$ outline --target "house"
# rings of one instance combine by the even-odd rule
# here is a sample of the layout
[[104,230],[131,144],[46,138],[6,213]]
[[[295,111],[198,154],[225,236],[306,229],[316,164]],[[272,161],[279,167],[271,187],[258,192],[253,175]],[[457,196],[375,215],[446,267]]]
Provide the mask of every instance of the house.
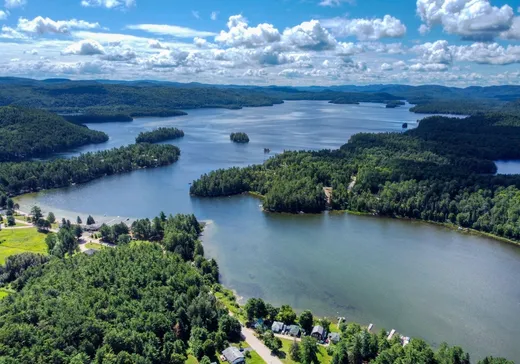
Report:
[[284,331],[285,326],[284,323],[276,321],[274,321],[271,327],[272,332],[275,333],[282,333],[280,332]]
[[329,341],[330,342],[336,344],[340,341],[340,334],[338,333],[331,333],[328,335]]
[[314,327],[310,335],[320,341],[324,339],[325,333],[325,329],[321,326],[317,325],[319,326],[314,326]]
[[228,363],[233,364],[238,364],[245,363],[245,359],[244,355],[238,348],[234,347],[229,347],[222,352],[222,353]]
[[295,325],[291,325],[287,327],[286,326],[286,331],[288,335],[295,337],[299,337],[301,334],[301,330],[299,326]]

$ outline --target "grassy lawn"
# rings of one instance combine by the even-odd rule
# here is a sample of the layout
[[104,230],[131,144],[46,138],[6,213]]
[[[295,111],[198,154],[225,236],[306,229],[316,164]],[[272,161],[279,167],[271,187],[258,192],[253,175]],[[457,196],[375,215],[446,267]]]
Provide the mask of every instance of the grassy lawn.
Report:
[[[298,362],[291,360],[289,353],[290,346],[292,345],[293,341],[288,339],[281,339],[283,345],[278,356],[280,360],[284,363],[291,364],[295,364]],[[318,345],[319,349],[318,358],[319,362],[324,364],[328,364],[331,362],[331,358],[328,354],[324,346]]]
[[232,291],[228,290],[223,287],[222,288],[221,292],[215,292],[216,297],[231,313],[243,323],[247,321],[243,313],[243,311],[238,304],[234,295]]
[[7,257],[13,255],[28,252],[38,253],[46,255],[47,253],[47,247],[45,243],[45,239],[46,235],[38,232],[36,228],[32,228],[30,229],[18,229],[8,230],[4,229],[0,231],[0,264],[4,264]]
[[85,244],[85,246],[88,250],[89,249],[100,250],[105,248],[105,247],[99,244],[95,243],[89,243]]

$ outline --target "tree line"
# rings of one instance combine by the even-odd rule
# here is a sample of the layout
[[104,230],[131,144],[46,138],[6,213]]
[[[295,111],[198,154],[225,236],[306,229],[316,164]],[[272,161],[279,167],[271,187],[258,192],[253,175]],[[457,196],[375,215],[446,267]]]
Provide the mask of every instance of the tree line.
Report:
[[179,138],[184,137],[184,132],[176,128],[170,128],[162,127],[152,131],[144,132],[140,132],[136,139],[136,143],[155,143]]
[[309,152],[286,152],[268,160],[262,165],[215,171],[202,176],[192,184],[190,192],[195,195],[209,197],[230,195],[253,191],[264,196],[263,203],[264,209],[275,212],[320,212],[327,208],[323,187],[333,187],[332,209],[357,211],[386,216],[412,218],[438,222],[447,222],[515,240],[520,240],[520,176],[495,175],[497,169],[493,161],[501,159],[520,159],[520,118],[509,114],[480,114],[464,119],[441,117],[431,117],[421,121],[418,128],[404,133],[356,134],[340,150]]
[[58,115],[45,111],[8,106],[10,107],[0,107],[0,162],[13,161],[20,161],[43,156],[92,143],[101,143],[108,141],[108,136],[103,132],[91,130],[87,128],[70,123]]
[[156,145],[143,143],[92,153],[86,153],[70,159],[59,159],[48,161],[29,161],[18,163],[0,163],[0,191],[5,194],[14,195],[46,189],[64,187],[79,183],[85,183],[97,178],[109,175],[128,172],[143,168],[153,168],[168,165],[177,161],[180,155],[180,149],[171,145]]

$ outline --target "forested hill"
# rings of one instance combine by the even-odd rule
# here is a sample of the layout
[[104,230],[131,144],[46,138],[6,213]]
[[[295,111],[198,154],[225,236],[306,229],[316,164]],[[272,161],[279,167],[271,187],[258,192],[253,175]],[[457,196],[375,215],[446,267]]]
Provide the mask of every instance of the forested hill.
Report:
[[17,107],[0,107],[0,162],[11,161],[19,161],[52,153],[92,143],[101,143],[107,141],[108,137],[105,133],[91,130],[85,127],[72,124],[56,114],[44,111]]
[[323,187],[333,187],[331,209],[349,210],[387,216],[413,218],[444,223],[448,222],[514,240],[520,241],[520,177],[496,175],[495,159],[520,159],[520,118],[508,115],[495,114],[489,115],[482,114],[465,119],[433,117],[422,120],[418,128],[405,133],[357,134],[339,150],[312,152],[287,152],[266,161],[263,165],[215,171],[203,176],[192,184],[191,193],[200,196],[221,196],[253,191],[264,195],[263,205],[266,210],[277,212],[321,212],[327,208]]
[[30,80],[26,82],[10,83],[0,82],[0,105],[15,105],[45,109],[62,113],[78,113],[98,115],[139,116],[167,116],[184,114],[178,109],[215,108],[230,108],[234,109],[249,106],[271,106],[283,100],[262,93],[245,90],[230,90],[206,87],[194,88],[184,88],[156,85],[148,85],[136,86],[117,84],[103,84],[92,81],[68,81],[52,83]]

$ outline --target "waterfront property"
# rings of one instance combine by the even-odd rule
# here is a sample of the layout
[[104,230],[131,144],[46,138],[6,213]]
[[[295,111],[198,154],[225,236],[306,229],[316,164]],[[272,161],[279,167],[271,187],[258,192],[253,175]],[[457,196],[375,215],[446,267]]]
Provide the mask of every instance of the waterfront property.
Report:
[[282,333],[286,327],[284,323],[278,321],[274,321],[271,327],[271,331],[274,333]]
[[316,327],[315,325],[310,335],[320,341],[322,341],[325,337],[325,329],[321,326],[317,325]]
[[300,337],[301,335],[301,328],[297,325],[290,325],[285,327],[284,334],[294,337]]
[[238,348],[231,346],[224,350],[222,353],[228,363],[233,364],[238,364],[245,363],[245,359],[244,355]]
[[340,341],[340,337],[341,338],[339,333],[333,332],[328,335],[329,342],[332,343],[336,344]]

